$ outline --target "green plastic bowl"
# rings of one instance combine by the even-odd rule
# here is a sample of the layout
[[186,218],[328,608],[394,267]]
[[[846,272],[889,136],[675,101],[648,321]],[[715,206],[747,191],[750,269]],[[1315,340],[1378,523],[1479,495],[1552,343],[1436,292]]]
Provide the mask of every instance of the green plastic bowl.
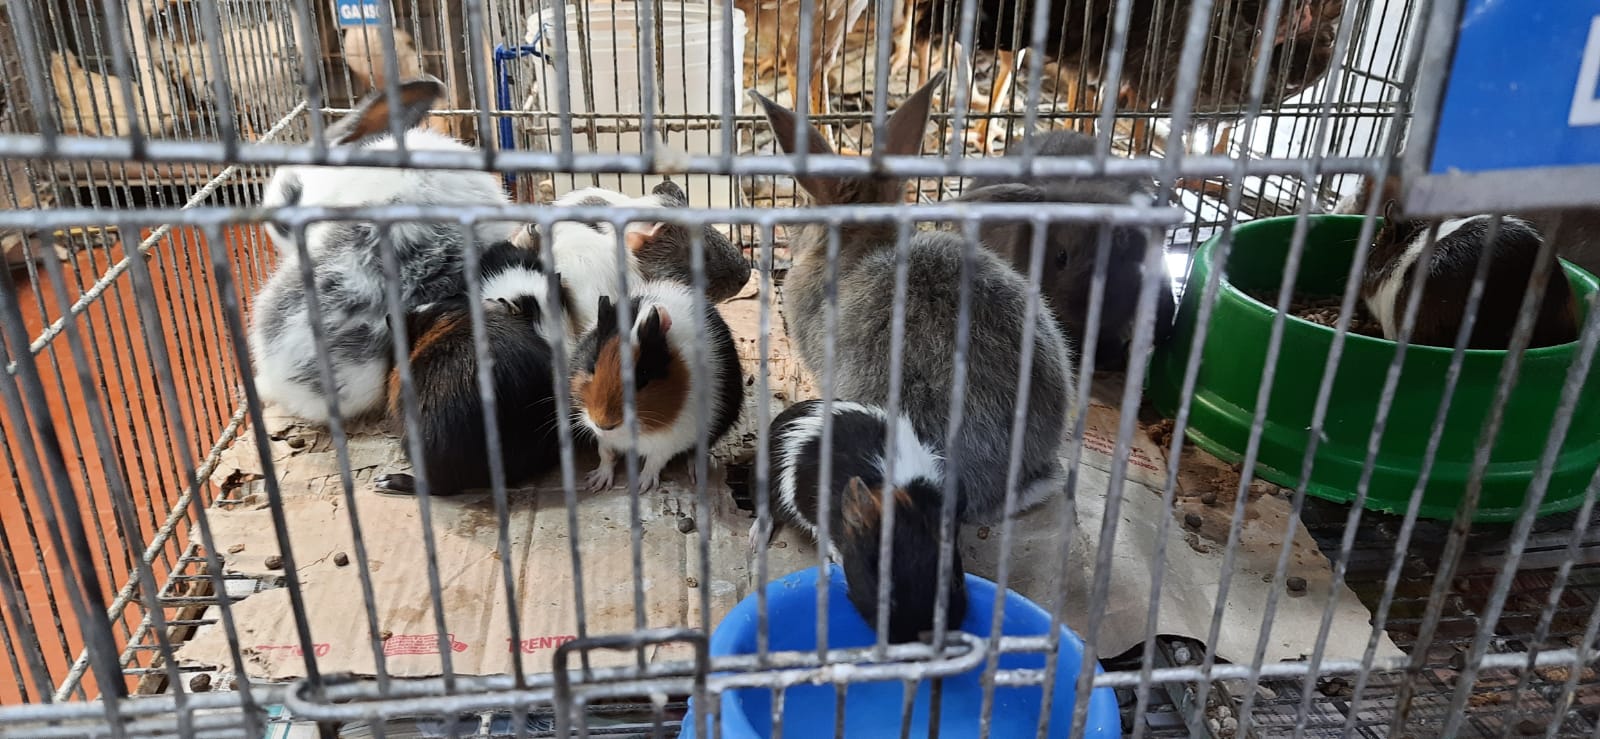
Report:
[[[1187,432],[1189,440],[1226,462],[1242,461],[1249,437],[1275,309],[1250,298],[1242,290],[1277,293],[1296,218],[1263,219],[1238,226],[1201,358]],[[1569,366],[1578,353],[1576,342],[1527,351],[1487,467],[1475,521],[1508,521],[1517,516],[1545,446]],[[1350,333],[1341,354],[1324,425],[1325,439],[1318,447],[1307,488],[1310,494],[1337,502],[1354,500],[1385,377],[1398,347],[1392,342]],[[1257,476],[1284,487],[1297,486],[1319,387],[1335,331],[1291,316],[1287,318],[1255,470]],[[1451,349],[1411,346],[1407,352],[1368,491],[1366,508],[1393,513],[1405,512],[1418,478],[1452,354]],[[1425,518],[1452,519],[1466,487],[1474,451],[1493,398],[1506,352],[1472,349],[1467,352],[1419,512]],[[1593,363],[1539,513],[1548,514],[1576,508],[1600,460],[1600,362]],[[1155,407],[1169,417],[1175,416],[1203,292],[1219,240],[1214,237],[1200,248],[1180,306],[1174,339],[1154,357],[1148,390]],[[1362,222],[1362,216],[1311,216],[1296,292],[1308,295],[1342,295]],[[1563,262],[1570,283],[1584,300],[1600,289],[1592,275]]]

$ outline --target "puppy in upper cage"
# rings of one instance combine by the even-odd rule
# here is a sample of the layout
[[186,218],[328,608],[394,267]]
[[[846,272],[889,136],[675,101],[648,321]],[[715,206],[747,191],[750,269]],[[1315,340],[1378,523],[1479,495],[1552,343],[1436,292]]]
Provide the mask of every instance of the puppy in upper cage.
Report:
[[[504,480],[510,485],[526,481],[551,469],[559,459],[554,352],[572,352],[571,331],[551,308],[568,300],[564,290],[550,295],[548,279],[537,254],[500,241],[481,255],[479,295],[483,303],[483,329],[492,363],[492,382]],[[406,315],[406,332],[410,345],[410,367],[417,398],[419,424],[404,424],[404,407],[398,371],[391,372],[388,393],[389,414],[402,431],[402,448],[415,464],[410,443],[413,435],[420,447],[431,495],[453,495],[464,490],[489,488],[491,481],[484,411],[478,380],[479,367],[468,298],[464,295],[416,307]],[[402,493],[415,493],[415,478],[409,474],[389,474],[376,479],[378,489]]]
[[[933,626],[937,603],[941,516],[944,477],[942,461],[934,446],[919,439],[910,419],[902,413],[895,421],[896,433],[893,449],[888,448],[890,421],[884,409],[843,401],[832,404],[831,465],[826,487],[830,494],[829,534],[831,558],[843,567],[850,601],[869,624],[877,625],[881,542],[884,529],[883,485],[890,481],[894,511],[891,558],[888,638],[893,644],[913,641]],[[769,506],[775,521],[797,524],[817,539],[820,504],[823,420],[823,401],[811,400],[794,404],[772,421],[769,440],[773,484],[767,493],[776,506]],[[966,613],[965,581],[959,547],[952,547],[953,563],[948,584],[947,624],[958,629]],[[760,520],[751,525],[751,548],[769,543],[779,526],[760,536]]]
[[[1003,515],[1017,393],[1024,371],[1031,379],[1017,482],[1019,511],[1063,489],[1066,475],[1058,457],[1072,405],[1073,383],[1069,344],[1054,318],[1041,309],[1035,318],[1031,365],[1023,368],[1021,351],[1028,299],[1028,285],[1011,266],[986,249],[972,253],[971,298],[966,315],[970,328],[962,428],[944,452],[958,477],[966,521],[994,521]],[[837,265],[837,326],[830,326],[828,245],[830,225],[811,223],[791,231],[793,264],[782,288],[783,314],[788,333],[804,363],[819,378],[831,358],[837,398],[874,405],[886,405],[891,369],[888,362],[896,297],[896,223],[848,220],[839,225]],[[904,330],[901,405],[921,438],[945,442],[955,378],[955,345],[961,314],[958,295],[966,243],[957,233],[918,230],[904,247],[908,273],[903,316],[913,324]],[[814,202],[828,206],[900,202],[905,180],[889,176],[839,177],[801,175],[796,179]],[[886,122],[887,155],[912,155],[920,153],[932,92],[943,80],[942,72],[913,94]],[[795,153],[800,122],[793,112],[753,92],[763,106],[776,139],[785,152]],[[808,138],[811,153],[833,153],[823,137],[813,129]],[[830,359],[830,342],[838,349]]]
[[[399,263],[399,292],[405,309],[448,299],[462,293],[461,252],[510,239],[515,224],[480,222],[469,233],[451,223],[394,223],[384,229],[371,222],[319,221],[297,232],[270,221],[265,228],[277,248],[279,264],[254,301],[249,341],[255,369],[255,386],[263,399],[302,419],[323,424],[330,418],[329,400],[322,380],[319,355],[326,353],[332,364],[339,414],[352,419],[382,407],[392,352],[381,241],[386,238]],[[262,207],[505,204],[509,202],[496,176],[487,172],[357,167],[293,166],[279,168],[265,188]],[[446,88],[437,78],[425,77],[400,84],[399,99],[390,101],[382,90],[364,99],[352,113],[326,129],[329,146],[353,146],[373,150],[396,149],[389,127],[391,110],[399,117],[407,150],[471,151],[467,144],[417,126]],[[321,314],[322,342],[314,337],[311,308]],[[308,259],[314,293],[302,278],[300,259]]]
[[[636,447],[642,466],[639,475],[640,492],[654,490],[667,463],[688,452],[691,476],[700,432],[705,426],[707,450],[727,434],[742,410],[744,387],[742,371],[731,331],[708,299],[703,310],[703,333],[696,325],[695,296],[689,288],[671,281],[657,280],[637,285],[629,298],[631,329],[622,331],[615,305],[609,297],[598,297],[595,327],[578,342],[571,387],[578,422],[599,442],[599,465],[586,477],[589,491],[611,487],[618,455]],[[622,352],[629,351],[633,373],[632,404],[637,422],[637,440],[626,422]],[[702,421],[701,408],[708,410]]]
[[[1094,361],[1095,370],[1122,371],[1128,366],[1146,252],[1151,245],[1147,228],[1109,224],[1109,242]],[[1089,329],[1089,311],[1101,226],[1091,222],[1053,222],[1046,229],[1040,286],[1067,336],[1082,347]],[[1151,182],[1138,178],[1013,177],[976,178],[959,200],[966,202],[1150,204],[1154,196]],[[1027,222],[984,220],[978,232],[985,245],[1010,262],[1025,279],[1029,275],[1035,235]],[[1059,156],[1090,157],[1096,152],[1095,138],[1075,131],[1057,130],[1036,133],[1036,153],[1042,157]],[[1155,346],[1171,337],[1175,305],[1169,282],[1164,279],[1156,294]],[[1007,156],[1021,154],[1015,148]]]
[[[556,267],[574,296],[573,307],[580,332],[593,328],[598,316],[593,312],[601,296],[616,298],[619,267],[615,232],[611,224],[558,221],[551,225],[551,248]],[[653,280],[666,280],[693,287],[691,267],[693,240],[689,227],[659,222],[635,222],[625,226],[626,266],[630,286]],[[710,302],[721,302],[735,295],[747,284],[751,268],[737,247],[714,227],[707,225],[701,230],[707,297]],[[554,202],[555,207],[600,206],[688,208],[688,198],[680,187],[667,180],[654,187],[650,195],[638,198],[595,186],[570,192]],[[538,252],[542,243],[537,224],[527,224],[513,240],[518,246]]]

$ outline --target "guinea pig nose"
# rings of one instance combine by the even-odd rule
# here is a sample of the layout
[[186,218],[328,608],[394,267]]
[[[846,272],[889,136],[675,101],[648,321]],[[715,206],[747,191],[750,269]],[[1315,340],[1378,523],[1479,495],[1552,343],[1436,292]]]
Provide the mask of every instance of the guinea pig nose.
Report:
[[621,421],[614,421],[604,422],[596,421],[596,426],[603,431],[609,431],[614,430],[621,426]]

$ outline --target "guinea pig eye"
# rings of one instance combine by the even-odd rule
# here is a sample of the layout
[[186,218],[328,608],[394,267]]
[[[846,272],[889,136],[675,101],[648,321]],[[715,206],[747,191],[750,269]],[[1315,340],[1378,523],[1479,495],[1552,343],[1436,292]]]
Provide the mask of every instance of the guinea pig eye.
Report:
[[1067,250],[1061,250],[1057,252],[1055,260],[1055,265],[1057,269],[1063,269],[1066,267],[1069,257]]

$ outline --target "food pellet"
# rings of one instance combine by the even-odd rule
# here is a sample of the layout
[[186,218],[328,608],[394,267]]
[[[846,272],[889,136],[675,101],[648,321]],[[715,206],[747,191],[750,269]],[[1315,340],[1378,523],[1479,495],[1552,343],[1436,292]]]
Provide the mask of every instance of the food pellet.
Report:
[[693,517],[685,516],[677,520],[677,530],[681,533],[687,534],[696,531],[696,523]]
[[1189,528],[1198,529],[1203,525],[1203,519],[1198,513],[1188,513],[1185,517],[1185,523]]
[[1213,492],[1208,492],[1203,494],[1200,498],[1201,503],[1208,506],[1215,505],[1217,502],[1217,495]]
[[200,674],[193,677],[189,682],[189,688],[191,692],[206,692],[210,690],[212,686],[212,677],[208,674]]
[[349,558],[347,554],[343,552],[336,552],[333,557],[333,561],[336,566],[343,567],[349,565]]
[[1286,586],[1291,593],[1304,593],[1307,588],[1307,582],[1304,577],[1296,576],[1291,576],[1286,581]]
[[265,558],[264,564],[267,569],[273,570],[277,570],[283,567],[282,557],[279,555],[272,555]]

